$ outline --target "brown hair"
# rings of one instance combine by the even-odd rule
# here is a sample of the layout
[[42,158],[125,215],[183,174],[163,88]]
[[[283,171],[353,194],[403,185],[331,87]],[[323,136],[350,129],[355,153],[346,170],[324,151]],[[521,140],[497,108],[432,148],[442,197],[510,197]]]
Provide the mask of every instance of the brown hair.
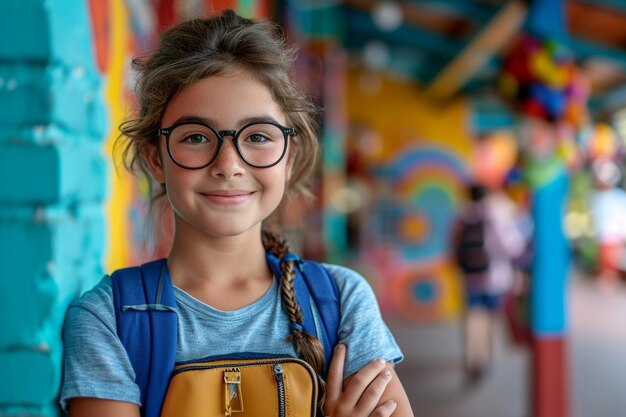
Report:
[[[221,73],[244,69],[268,88],[285,115],[289,127],[295,128],[296,132],[289,156],[292,160],[292,172],[286,188],[286,195],[299,194],[308,197],[308,181],[315,167],[318,151],[315,119],[316,109],[311,100],[298,89],[290,76],[291,67],[295,57],[295,51],[286,45],[284,36],[279,26],[267,21],[253,21],[239,16],[230,10],[225,10],[220,16],[186,21],[162,33],[157,50],[147,59],[133,59],[132,66],[138,77],[135,91],[139,107],[137,116],[120,124],[120,135],[116,143],[116,150],[121,149],[125,167],[132,172],[139,170],[149,179],[151,197],[150,212],[153,217],[164,214],[155,211],[155,207],[164,205],[165,186],[157,191],[153,190],[145,154],[148,150],[158,148],[160,139],[157,134],[165,109],[174,96],[186,87],[204,78]],[[318,374],[322,373],[324,366],[323,347],[318,339],[302,331],[292,330],[290,338],[300,356],[311,365]],[[295,276],[293,262],[282,262],[281,294],[284,307],[292,322],[302,325],[302,313],[295,296],[293,282]],[[264,231],[262,244],[279,258],[290,251],[283,236]],[[320,414],[325,394],[325,384],[320,379]]]

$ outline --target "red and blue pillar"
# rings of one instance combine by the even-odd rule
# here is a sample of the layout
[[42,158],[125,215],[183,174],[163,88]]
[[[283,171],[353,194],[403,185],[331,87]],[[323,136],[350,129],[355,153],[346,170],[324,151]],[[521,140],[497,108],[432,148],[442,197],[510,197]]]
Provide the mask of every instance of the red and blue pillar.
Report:
[[532,213],[535,224],[534,251],[535,255],[532,267],[531,298],[531,327],[533,338],[531,359],[532,407],[534,417],[569,417],[569,368],[567,338],[567,282],[570,260],[570,253],[563,229],[563,215],[568,193],[568,176],[564,167],[550,179],[534,189],[533,198]]
[[[567,316],[567,284],[570,266],[570,251],[563,227],[563,221],[568,194],[568,174],[564,163],[561,168],[556,170],[540,184],[535,184],[533,195],[532,214],[535,226],[534,247],[534,259],[532,267],[531,298],[531,328],[533,336],[531,367],[532,416],[537,417],[566,417],[570,416],[569,357],[567,338],[568,329]],[[533,0],[530,4],[526,30],[533,35],[544,38],[548,38],[567,43],[567,33],[565,23],[565,2],[561,0]]]

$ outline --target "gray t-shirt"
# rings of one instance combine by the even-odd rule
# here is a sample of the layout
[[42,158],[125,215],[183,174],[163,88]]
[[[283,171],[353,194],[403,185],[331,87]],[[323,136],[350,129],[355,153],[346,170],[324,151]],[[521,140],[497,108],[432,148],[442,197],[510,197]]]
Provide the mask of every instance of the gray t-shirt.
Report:
[[[62,408],[67,410],[67,401],[74,397],[93,397],[134,403],[140,405],[140,391],[134,380],[134,373],[125,350],[117,336],[110,278],[106,276],[91,290],[84,294],[69,307],[64,327],[64,370],[61,400]],[[235,311],[224,311],[218,310],[196,299],[179,288],[174,287],[178,317],[178,335],[176,357],[177,362],[242,352],[252,352],[293,356],[298,356],[288,338],[290,329],[287,315],[282,307],[278,285],[275,279],[270,289],[256,302]],[[341,317],[339,333],[339,341],[348,347],[344,376],[350,376],[375,358],[383,358],[395,364],[402,360],[403,356],[392,335],[383,321],[372,289],[362,276],[350,269],[334,265],[325,265],[336,280],[340,293],[340,305]]]

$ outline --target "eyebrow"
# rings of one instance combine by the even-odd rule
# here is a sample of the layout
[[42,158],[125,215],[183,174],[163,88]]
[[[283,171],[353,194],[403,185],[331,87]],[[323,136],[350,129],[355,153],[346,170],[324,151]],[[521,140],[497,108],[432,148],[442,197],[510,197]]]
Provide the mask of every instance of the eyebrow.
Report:
[[[176,124],[187,123],[196,123],[208,125],[212,127],[216,126],[217,124],[216,120],[197,116],[183,116],[175,120],[175,121],[172,125]],[[237,122],[237,126],[240,127],[252,123],[256,123],[271,122],[281,124],[274,118],[270,116],[255,116],[242,119]]]

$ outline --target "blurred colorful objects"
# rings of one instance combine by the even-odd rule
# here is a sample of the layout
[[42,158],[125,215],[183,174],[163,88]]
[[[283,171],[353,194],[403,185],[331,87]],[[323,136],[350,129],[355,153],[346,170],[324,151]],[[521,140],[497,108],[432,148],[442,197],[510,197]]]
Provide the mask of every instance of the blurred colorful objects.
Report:
[[472,176],[475,180],[492,188],[498,188],[503,185],[509,173],[514,166],[517,159],[518,149],[515,137],[510,131],[496,131],[482,137],[476,142],[470,162],[470,169]]
[[610,189],[614,187],[618,187],[622,176],[622,171],[619,164],[609,159],[601,158],[592,162],[591,167],[591,176],[593,180],[594,188],[603,190],[604,189]]
[[499,90],[503,97],[517,110],[527,115],[537,117],[551,122],[566,121],[576,126],[580,126],[585,120],[589,87],[588,83],[576,66],[571,52],[563,44],[551,39],[542,40],[528,35],[523,35],[504,58],[503,68],[498,81]]
[[575,172],[581,167],[582,159],[577,139],[576,130],[570,124],[563,122],[556,123],[534,117],[525,117],[518,130],[518,134],[523,155],[523,176],[527,184],[534,188],[544,186],[563,173],[563,170]]
[[573,172],[581,167],[581,152],[577,142],[576,141],[576,135],[572,133],[573,134],[565,134],[559,135],[556,147],[556,153],[559,158],[564,161],[568,168]]
[[612,159],[619,158],[623,151],[624,147],[622,141],[613,128],[607,123],[601,122],[582,131],[580,135],[580,139],[581,145],[585,151],[587,157],[591,162],[599,159]]

